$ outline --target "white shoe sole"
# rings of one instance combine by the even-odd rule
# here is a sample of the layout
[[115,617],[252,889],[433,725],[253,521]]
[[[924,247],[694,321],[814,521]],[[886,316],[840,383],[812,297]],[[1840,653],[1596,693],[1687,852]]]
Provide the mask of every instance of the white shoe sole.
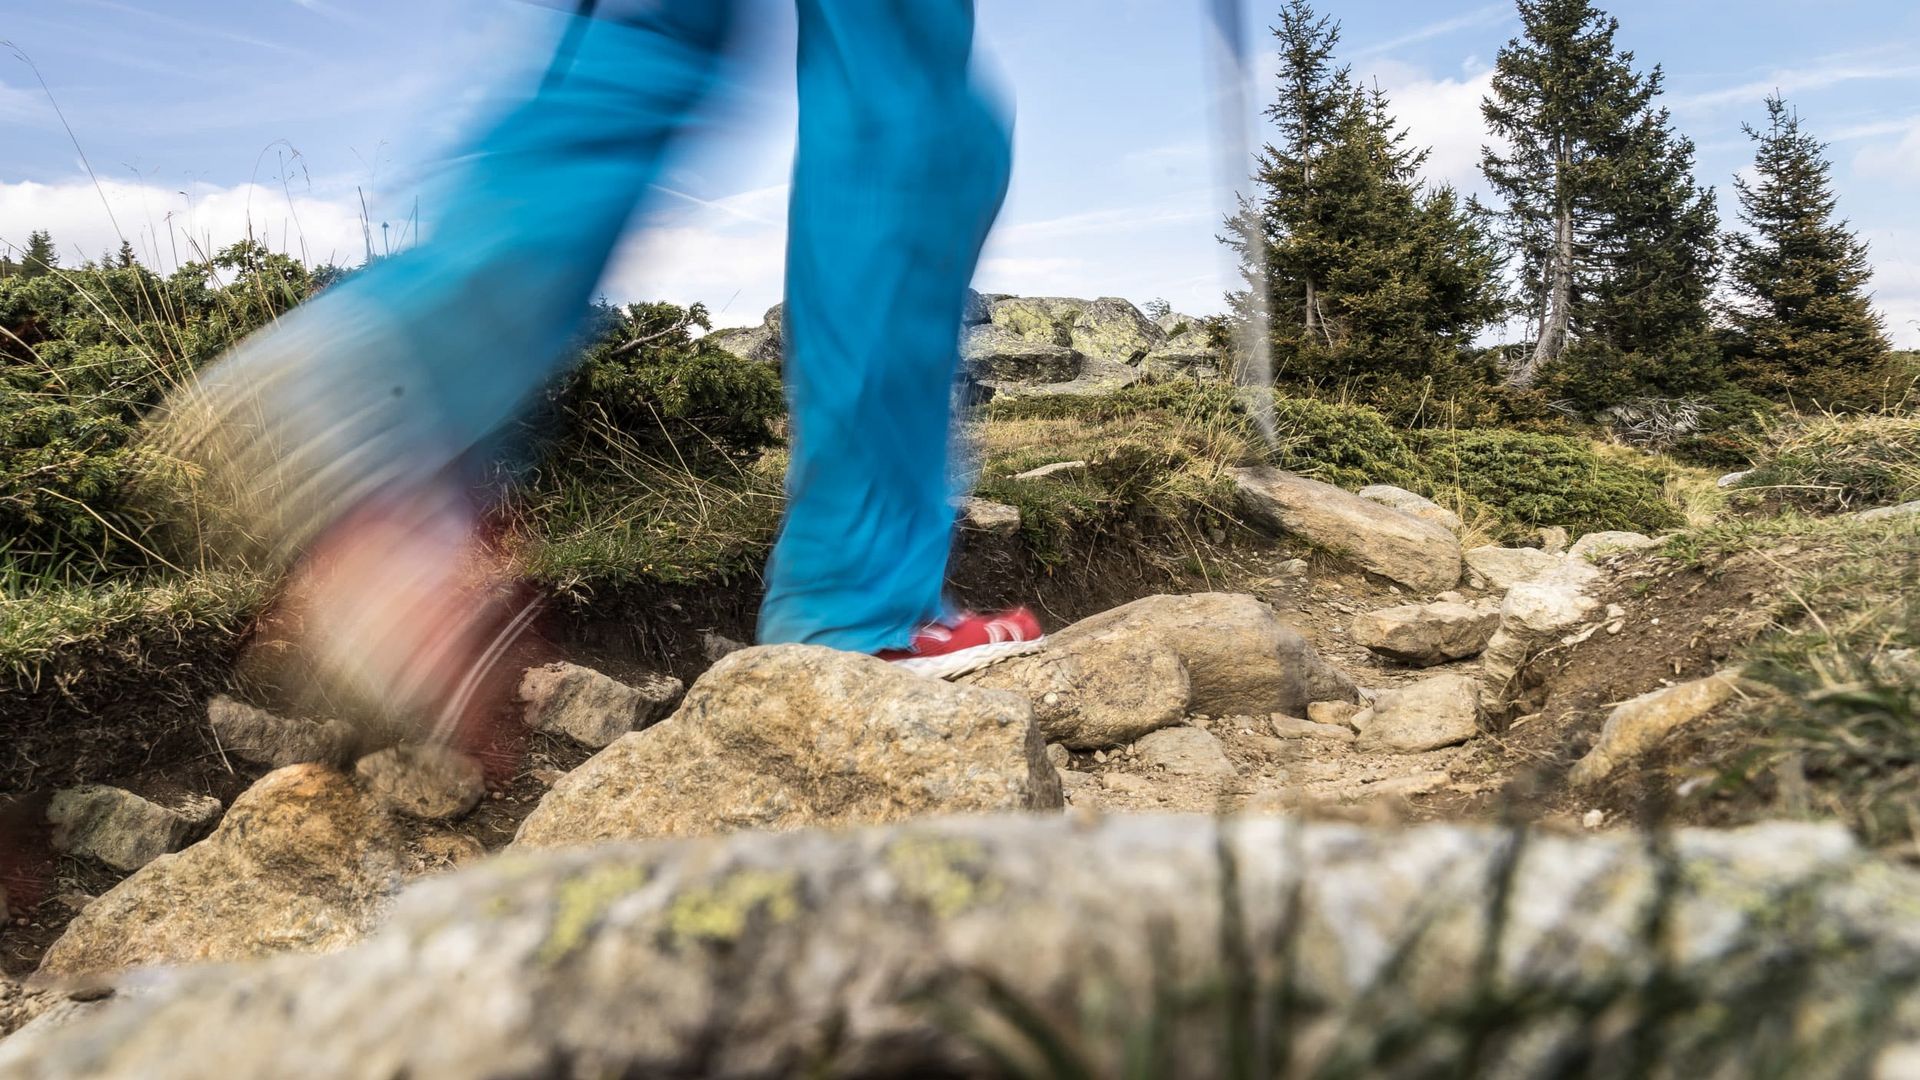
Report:
[[1044,637],[1028,641],[983,644],[955,652],[936,656],[920,657],[894,661],[895,666],[912,673],[932,678],[949,680],[993,665],[1002,661],[1038,651],[1046,643]]

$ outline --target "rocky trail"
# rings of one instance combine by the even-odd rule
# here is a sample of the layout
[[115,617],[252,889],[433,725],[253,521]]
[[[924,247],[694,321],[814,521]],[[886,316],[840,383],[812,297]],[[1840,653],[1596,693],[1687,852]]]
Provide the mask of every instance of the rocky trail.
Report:
[[[2,955],[16,978],[0,995],[0,1029],[29,1028],[0,1049],[0,1076],[74,1075],[53,1048],[76,1013],[102,1012],[137,1044],[144,1021],[199,984],[115,974],[284,953],[363,954],[407,883],[487,861],[486,855],[622,840],[870,826],[978,813],[1041,813],[1114,832],[1194,827],[1121,823],[1141,813],[1339,819],[1365,825],[1526,817],[1571,835],[1627,822],[1635,804],[1608,784],[1740,691],[1738,676],[1716,666],[1765,623],[1752,615],[1764,575],[1729,573],[1687,586],[1643,536],[1595,533],[1572,545],[1549,529],[1537,548],[1462,548],[1445,511],[1397,488],[1351,493],[1271,469],[1238,478],[1243,512],[1271,538],[1220,547],[1199,592],[1150,594],[1057,627],[1043,648],[947,683],[911,676],[873,659],[800,646],[748,649],[713,632],[704,639],[708,666],[690,682],[624,665],[618,678],[565,659],[528,669],[512,708],[528,733],[520,768],[491,788],[471,760],[426,746],[364,750],[349,724],[282,716],[220,694],[204,705],[222,755],[212,790],[100,783],[64,789],[30,808],[44,817],[57,880],[17,906]],[[744,909],[777,915],[788,902],[773,872],[727,878],[721,899],[682,913],[691,926],[741,932]],[[960,568],[1005,557],[1007,508],[969,506]],[[959,904],[1001,876],[954,869],[944,855],[896,869]],[[599,908],[647,878],[577,855],[565,866],[589,867],[578,901]],[[584,942],[597,923],[561,897],[546,934]]]

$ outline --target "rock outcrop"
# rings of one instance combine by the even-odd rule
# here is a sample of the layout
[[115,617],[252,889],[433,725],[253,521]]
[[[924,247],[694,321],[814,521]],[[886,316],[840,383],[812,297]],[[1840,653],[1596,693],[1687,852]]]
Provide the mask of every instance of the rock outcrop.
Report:
[[1078,1075],[1220,1076],[1235,1054],[1313,1076],[1353,1062],[1415,1062],[1410,1074],[1558,1075],[1571,1062],[1634,1069],[1652,1037],[1663,1057],[1710,1076],[1765,1075],[1786,1060],[1888,1076],[1920,1034],[1919,951],[1912,914],[1920,873],[1862,851],[1840,826],[1776,824],[1741,830],[1565,836],[1459,824],[1376,830],[1345,824],[1185,816],[1095,820],[965,819],[838,833],[761,834],[532,854],[421,884],[382,933],[346,952],[176,974],[66,1027],[20,1034],[0,1045],[3,1080],[161,1079],[298,1074],[311,1080],[409,1076],[453,1080],[536,1075],[986,1075],[1042,1058],[1041,1038]]
[[1568,779],[1576,786],[1589,786],[1601,781],[1658,746],[1670,733],[1705,716],[1738,693],[1740,672],[1736,669],[1652,691],[1619,704],[1610,712],[1594,746],[1573,768]]
[[1483,546],[1467,550],[1463,555],[1467,567],[1484,580],[1489,588],[1502,591],[1550,576],[1560,567],[1567,556],[1557,555],[1535,548],[1511,548],[1496,546]]
[[1445,527],[1355,495],[1334,486],[1276,468],[1262,467],[1233,470],[1240,508],[1253,524],[1277,533],[1294,535],[1350,559],[1356,566],[1428,595],[1454,586],[1461,579],[1462,553],[1458,538]]
[[968,328],[962,339],[962,354],[973,377],[988,382],[1001,380],[1043,383],[1057,383],[1071,380],[1079,374],[1082,360],[1081,355],[1063,344],[1025,337],[1000,325],[984,324]]
[[628,733],[557,782],[518,830],[515,847],[555,847],[612,839],[695,835],[749,828],[776,829],[893,821],[917,815],[1060,807],[1060,787],[1027,701],[1012,693],[946,683],[913,675],[876,658],[813,646],[787,645],[746,649],[725,657],[695,683],[674,715],[643,731]]

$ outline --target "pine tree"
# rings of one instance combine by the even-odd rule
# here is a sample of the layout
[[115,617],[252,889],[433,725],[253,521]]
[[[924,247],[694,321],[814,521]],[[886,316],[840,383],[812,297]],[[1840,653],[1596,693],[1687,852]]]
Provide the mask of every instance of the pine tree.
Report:
[[1778,95],[1767,98],[1768,122],[1766,129],[1744,128],[1757,145],[1754,181],[1736,178],[1741,220],[1750,232],[1729,237],[1731,287],[1736,298],[1728,312],[1737,343],[1736,378],[1758,392],[1778,398],[1792,397],[1832,407],[1867,407],[1879,398],[1889,349],[1883,321],[1873,310],[1866,289],[1871,276],[1867,246],[1838,215],[1824,144],[1802,129],[1799,116]]
[[123,239],[116,256],[114,265],[121,269],[130,269],[136,266],[138,262],[135,251],[130,242]]
[[59,265],[58,255],[48,233],[42,230],[36,230],[29,233],[28,243],[23,256],[20,276],[30,278],[46,275]]
[[1308,384],[1333,384],[1405,417],[1424,401],[1451,396],[1466,382],[1479,382],[1461,361],[1461,351],[1499,311],[1498,262],[1481,208],[1446,188],[1424,190],[1418,174],[1427,154],[1408,146],[1383,94],[1354,87],[1348,69],[1333,62],[1340,27],[1300,0],[1290,0],[1274,32],[1280,43],[1280,89],[1269,114],[1281,138],[1263,150],[1255,176],[1260,195],[1227,224],[1229,242],[1247,255],[1256,229],[1264,236],[1266,265],[1244,267],[1249,287],[1268,289],[1272,337],[1280,375]]

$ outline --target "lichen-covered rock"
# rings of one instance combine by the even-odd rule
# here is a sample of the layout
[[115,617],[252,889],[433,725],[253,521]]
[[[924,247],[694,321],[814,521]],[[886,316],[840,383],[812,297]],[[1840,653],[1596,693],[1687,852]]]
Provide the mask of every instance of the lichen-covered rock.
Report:
[[1920,499],[1895,505],[1874,508],[1858,512],[1855,516],[1858,520],[1872,521],[1920,515]]
[[1054,645],[1065,648],[1081,638],[1108,634],[1158,637],[1177,653],[1186,667],[1190,689],[1189,710],[1213,715],[1265,715],[1275,712],[1298,714],[1314,701],[1359,700],[1358,690],[1344,674],[1320,657],[1302,635],[1281,623],[1270,607],[1254,597],[1242,594],[1207,593],[1181,596],[1169,595],[1147,597],[1080,621],[1050,636]]
[[1351,718],[1351,725],[1360,732],[1359,745],[1410,753],[1434,750],[1464,742],[1478,734],[1481,716],[1478,681],[1468,675],[1450,674],[1431,677],[1411,685],[1382,693],[1372,706]]
[[1151,349],[1138,363],[1140,371],[1160,377],[1216,372],[1221,360],[1199,335],[1190,335]]
[[1658,746],[1671,732],[1702,718],[1735,695],[1741,673],[1736,669],[1652,691],[1619,704],[1610,713],[1594,746],[1572,769],[1569,779],[1576,787],[1595,784]]
[[776,367],[781,366],[783,346],[782,335],[777,328],[762,325],[758,327],[734,327],[717,329],[706,335],[706,340],[744,360]]
[[1499,608],[1491,605],[1441,602],[1423,605],[1403,605],[1361,614],[1352,621],[1349,635],[1357,643],[1381,655],[1405,664],[1425,667],[1472,657],[1483,651],[1500,622]]
[[397,812],[423,820],[442,820],[460,817],[473,809],[486,794],[484,771],[475,759],[445,746],[408,744],[391,747],[359,759],[354,771],[371,793]]
[[402,839],[383,806],[335,769],[308,763],[271,772],[238,797],[211,836],[175,854],[160,856],[85,907],[48,951],[40,967],[44,973],[71,974],[136,966],[236,959],[276,952],[332,950],[355,940],[373,926],[396,885]]
[[1130,301],[1114,297],[1104,297],[1088,302],[1068,302],[1079,305],[1077,310],[1070,310],[1069,336],[1072,347],[1084,355],[1134,364],[1139,362],[1163,342],[1164,336]]
[[536,730],[565,735],[588,747],[605,747],[620,736],[657,721],[680,696],[683,684],[667,675],[651,675],[639,684],[627,684],[589,668],[566,662],[557,662],[527,670],[517,690],[518,700],[523,703],[525,723]]
[[1342,489],[1273,467],[1257,467],[1232,470],[1240,507],[1254,524],[1281,533],[1299,536],[1317,546],[1345,556],[1361,568],[1426,594],[1453,587],[1461,577],[1462,555],[1458,538],[1447,528],[1357,496]]
[[97,858],[118,870],[135,871],[160,856],[175,851],[212,828],[223,812],[219,800],[204,796],[184,795],[166,806],[118,788],[101,785],[84,785],[55,792],[47,807],[47,819],[52,828],[52,842],[55,850]]
[[1073,349],[1053,342],[1025,337],[996,324],[982,324],[967,328],[963,337],[961,350],[969,372],[977,379],[985,381],[1008,380],[1047,384],[1065,382],[1078,376],[1082,357]]
[[627,838],[695,835],[746,828],[791,828],[890,821],[923,814],[1057,808],[1062,804],[1058,780],[1027,701],[1016,694],[926,679],[869,656],[812,646],[786,645],[744,649],[725,658],[695,682],[676,714],[646,730],[625,735],[557,782],[518,830],[515,847],[551,847]]
[[361,742],[361,733],[348,723],[337,720],[321,721],[281,717],[222,695],[210,700],[207,707],[209,724],[222,751],[253,763],[273,768],[310,763],[341,765],[352,759]]
[[1105,749],[1129,743],[1152,731],[1178,723],[1189,709],[1190,685],[1187,669],[1177,650],[1156,635],[1121,627],[1098,632],[1054,637],[1037,653],[1009,659],[962,678],[966,684],[1018,693],[1029,701],[1042,736],[1049,742],[1080,750]]
[[1010,1061],[1040,1060],[1033,1032],[1062,1050],[1076,1076],[1224,1077],[1236,1060],[1272,1061],[1274,1075],[1328,1075],[1375,1061],[1379,1075],[1560,1076],[1571,1063],[1632,1075],[1650,1046],[1695,1075],[1851,1075],[1893,1061],[1920,1036],[1920,940],[1912,917],[1920,873],[1860,850],[1842,827],[1775,823],[1743,830],[1563,835],[1454,823],[1385,829],[1272,817],[1118,816],[1103,820],[972,818],[845,832],[763,833],[527,855],[421,883],[381,933],[346,952],[179,973],[69,1026],[0,1043],[3,1080],[182,1080],[217,1075],[352,1080],[368,1077],[1001,1075]]
[[1140,739],[1134,746],[1134,759],[1139,766],[1177,776],[1201,779],[1225,780],[1236,777],[1237,771],[1228,758],[1219,739],[1203,729],[1187,726],[1159,729]]
[[1483,546],[1467,550],[1463,556],[1468,568],[1485,580],[1489,587],[1496,590],[1508,590],[1518,585],[1543,579],[1557,571],[1566,557],[1534,548],[1511,548],[1496,546]]
[[1362,498],[1434,523],[1457,533],[1464,526],[1457,513],[1417,493],[1392,485],[1369,485],[1359,489],[1355,494]]

